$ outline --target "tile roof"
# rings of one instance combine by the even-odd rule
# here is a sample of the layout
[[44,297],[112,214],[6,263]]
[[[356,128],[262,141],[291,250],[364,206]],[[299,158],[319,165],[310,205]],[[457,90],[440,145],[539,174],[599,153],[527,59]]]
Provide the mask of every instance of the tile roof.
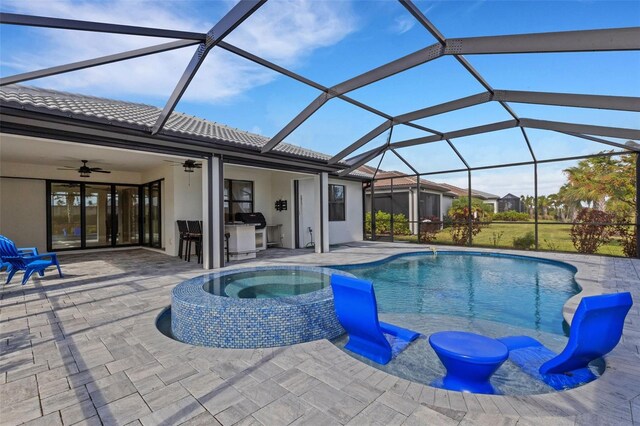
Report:
[[[416,176],[407,176],[403,173],[398,171],[387,171],[379,170],[376,176],[375,187],[380,188],[391,187],[391,178],[393,178],[393,184],[394,188],[399,187],[407,187],[416,185]],[[450,190],[437,183],[421,178],[420,181],[421,188],[425,188],[442,192],[447,192]],[[367,170],[372,168],[367,166]]]
[[[16,107],[38,112],[77,118],[95,122],[147,131],[152,128],[161,112],[159,108],[149,105],[65,92],[23,85],[9,85],[0,88],[0,106],[5,107]],[[222,124],[174,111],[168,120],[162,132],[166,134],[177,133],[200,140],[225,143],[241,147],[253,149],[257,151],[269,141],[268,137],[233,128]],[[275,147],[273,151],[307,159],[327,161],[332,156],[291,144],[282,143]],[[357,176],[370,176],[357,172]]]
[[[438,184],[449,189],[453,193],[458,196],[468,196],[468,189],[455,186],[450,184],[444,183],[440,183]],[[497,195],[485,192],[472,189],[472,195],[478,198],[485,199],[498,199],[501,198]]]
[[[375,187],[379,189],[391,187],[391,179],[393,176],[393,184],[394,188],[410,187],[416,185],[416,176],[408,176],[401,172],[397,171],[390,171],[378,170],[376,176]],[[421,187],[445,193],[445,195],[454,196],[467,196],[469,190],[445,183],[439,183],[420,178],[420,183]],[[489,199],[499,199],[499,196],[489,193],[472,189],[473,196],[486,200]],[[358,168],[358,171],[372,176],[375,172],[376,168],[365,165]]]

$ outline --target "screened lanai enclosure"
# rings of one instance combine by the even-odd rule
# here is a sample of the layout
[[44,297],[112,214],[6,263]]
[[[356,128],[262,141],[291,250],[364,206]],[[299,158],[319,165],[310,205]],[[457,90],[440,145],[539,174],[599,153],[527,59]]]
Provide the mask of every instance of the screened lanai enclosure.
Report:
[[[60,84],[64,75],[95,77],[94,68],[107,67],[98,94],[110,93],[109,73],[126,73],[120,62],[135,63],[130,74],[170,80],[173,91],[162,99],[147,97],[163,109],[146,130],[148,141],[165,141],[167,123],[179,104],[181,110],[244,129],[272,135],[262,147],[246,146],[246,155],[271,158],[287,143],[330,154],[321,166],[328,175],[363,181],[364,239],[589,253],[638,257],[640,118],[640,22],[639,14],[620,13],[613,19],[598,21],[598,16],[582,17],[579,2],[557,3],[554,16],[541,15],[534,2],[485,2],[481,7],[496,19],[476,20],[473,4],[461,11],[463,2],[356,2],[348,11],[342,2],[315,2],[318,20],[304,20],[296,2],[240,0],[210,27],[199,31],[97,22],[22,13],[1,13],[1,24],[89,33],[93,43],[106,33],[105,40],[135,40],[133,49],[87,58],[87,51],[66,53],[69,62],[2,76],[0,84]],[[210,98],[224,99],[224,90],[250,87],[237,103],[245,113],[232,116],[223,104],[198,110],[198,103]],[[277,29],[287,6],[300,18],[294,35]],[[303,54],[297,56],[284,41],[299,38],[306,31],[321,35],[313,42],[296,44]],[[387,21],[367,15],[367,7],[384,10]],[[520,8],[519,19],[502,19],[505,9]],[[19,120],[14,118],[4,131],[19,132]],[[149,74],[138,70],[170,62]],[[113,127],[129,133],[126,123],[113,122]],[[252,94],[267,100],[264,105],[252,102]],[[115,85],[127,75],[114,76]],[[229,83],[211,86],[214,79]],[[170,39],[159,44],[152,39]]]

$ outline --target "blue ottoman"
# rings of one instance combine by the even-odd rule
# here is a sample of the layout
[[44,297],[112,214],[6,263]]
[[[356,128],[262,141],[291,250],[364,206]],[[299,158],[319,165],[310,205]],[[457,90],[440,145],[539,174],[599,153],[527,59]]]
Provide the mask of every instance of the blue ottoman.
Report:
[[467,332],[449,331],[433,333],[428,339],[431,345],[448,372],[442,381],[442,387],[449,390],[488,394],[494,394],[495,390],[489,381],[491,376],[503,363],[508,357],[508,348],[501,342],[495,339]]

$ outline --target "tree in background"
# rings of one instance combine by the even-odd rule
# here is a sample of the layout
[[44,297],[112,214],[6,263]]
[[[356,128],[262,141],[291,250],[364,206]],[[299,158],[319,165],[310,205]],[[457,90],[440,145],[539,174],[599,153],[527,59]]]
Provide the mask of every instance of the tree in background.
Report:
[[558,195],[556,194],[551,194],[547,196],[548,207],[549,209],[549,219],[559,219],[560,213],[561,205],[559,202]]
[[550,202],[549,198],[547,196],[541,195],[542,196],[538,196],[538,209],[539,213],[543,219],[547,219],[548,217]]
[[[480,198],[471,197],[472,212],[474,219],[479,219],[485,221],[489,221],[493,213],[493,206],[484,202]],[[455,220],[456,217],[465,217],[464,214],[468,214],[468,197],[462,196],[453,201],[448,213],[449,216]]]
[[575,166],[567,168],[564,172],[569,182],[561,188],[565,199],[582,202],[595,209],[612,213],[617,217],[629,220],[635,215],[636,204],[635,195],[635,155],[627,154],[616,157],[607,156],[590,158],[582,160]]
[[582,207],[581,201],[579,197],[577,197],[576,191],[572,191],[568,183],[561,187],[556,195],[556,201],[558,208],[558,219],[563,222],[569,221],[573,221]]
[[533,196],[526,195],[522,195],[520,196],[522,205],[532,219],[535,215],[535,197]]
[[[596,220],[601,221],[606,218],[617,223],[613,230],[600,231],[605,234],[614,232],[620,237],[625,255],[632,257],[637,256],[636,247],[636,240],[637,230],[625,224],[635,222],[636,204],[636,179],[635,154],[626,154],[616,157],[596,157],[582,160],[575,166],[564,170],[569,182],[562,187],[559,193],[563,192],[565,197],[582,202],[593,207],[607,216],[601,216]],[[595,233],[592,228],[587,226],[586,230]],[[601,237],[607,239],[608,235]]]

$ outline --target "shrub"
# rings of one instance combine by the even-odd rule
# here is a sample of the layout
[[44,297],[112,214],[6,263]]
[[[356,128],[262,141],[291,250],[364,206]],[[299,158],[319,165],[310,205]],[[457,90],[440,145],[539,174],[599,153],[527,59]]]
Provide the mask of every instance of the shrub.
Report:
[[504,234],[504,231],[499,231],[501,232],[493,232],[491,238],[492,244],[494,247],[498,247],[501,239]]
[[528,213],[522,213],[510,210],[512,211],[499,212],[493,215],[493,220],[498,221],[511,221],[515,222],[518,221],[529,221],[530,217]]
[[[383,211],[377,211],[375,216],[376,230],[376,234],[390,234],[391,230],[391,214]],[[393,214],[394,228],[394,235],[409,235],[411,234],[408,220],[405,215],[401,214]],[[371,213],[368,211],[365,215],[365,233],[371,233]]]
[[636,227],[626,225],[622,224],[617,224],[615,227],[616,232],[621,238],[622,246],[624,255],[631,258],[635,258],[638,256],[636,240],[637,236],[637,231]]
[[600,246],[610,241],[611,236],[615,230],[609,223],[613,221],[613,216],[603,211],[587,208],[583,208],[579,213],[571,228],[571,237],[574,246],[579,253],[592,254],[596,252]]
[[469,225],[469,212],[468,208],[462,208],[449,211],[449,216],[451,216],[452,222],[451,226],[449,230],[452,238],[452,242],[456,245],[465,245],[469,243],[471,237],[477,235],[481,230],[481,224],[479,220],[472,217],[471,228]]
[[553,251],[559,251],[559,246],[555,243],[552,241],[545,239],[543,240],[548,250]]
[[436,216],[431,216],[422,220],[420,224],[420,229],[419,242],[429,243],[434,241],[438,233],[442,228],[443,222]]
[[410,235],[411,233],[408,218],[403,214],[393,214],[394,230],[394,235]]
[[513,238],[513,246],[517,249],[521,249],[528,250],[535,245],[535,237],[534,232],[530,231],[524,235],[520,237]]

